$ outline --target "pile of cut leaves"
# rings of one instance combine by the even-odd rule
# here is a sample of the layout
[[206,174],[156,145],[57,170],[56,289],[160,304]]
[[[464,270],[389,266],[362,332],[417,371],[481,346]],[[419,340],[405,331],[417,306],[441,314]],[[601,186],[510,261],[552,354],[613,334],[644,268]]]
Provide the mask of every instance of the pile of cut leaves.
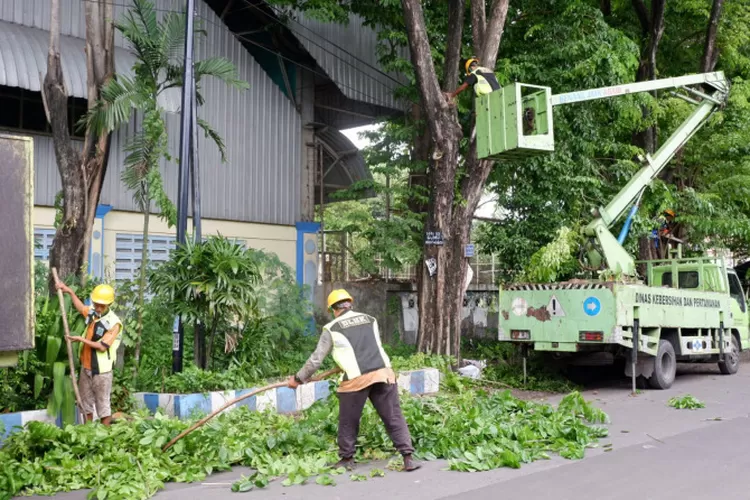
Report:
[[[90,498],[149,498],[170,481],[187,482],[200,481],[213,472],[227,470],[234,465],[246,465],[255,471],[251,480],[243,481],[242,490],[264,486],[278,478],[286,485],[301,484],[318,476],[317,484],[334,484],[330,474],[337,474],[327,465],[336,461],[337,399],[318,402],[299,416],[281,415],[270,412],[250,412],[243,406],[216,418],[163,453],[162,445],[192,423],[162,416],[139,414],[131,421],[118,421],[109,428],[96,424],[60,428],[32,421],[24,430],[10,436],[0,452],[0,498],[9,498],[16,494],[47,494],[84,488],[93,489]],[[553,453],[572,459],[582,458],[587,447],[595,446],[598,438],[608,434],[605,428],[590,424],[606,422],[607,416],[600,410],[592,407],[576,392],[567,395],[557,407],[515,399],[508,391],[489,394],[483,391],[465,390],[457,394],[443,394],[433,397],[402,397],[402,405],[420,460],[448,459],[450,470],[475,471],[511,467],[546,458]],[[363,417],[357,459],[385,459],[394,454],[390,440],[372,407],[367,405]]]

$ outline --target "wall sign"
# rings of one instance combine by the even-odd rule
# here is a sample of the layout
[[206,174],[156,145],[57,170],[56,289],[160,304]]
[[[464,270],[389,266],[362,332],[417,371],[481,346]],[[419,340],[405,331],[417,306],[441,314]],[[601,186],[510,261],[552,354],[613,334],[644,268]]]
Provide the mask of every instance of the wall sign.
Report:
[[474,257],[475,253],[475,249],[474,244],[469,244],[465,245],[464,253],[464,257]]

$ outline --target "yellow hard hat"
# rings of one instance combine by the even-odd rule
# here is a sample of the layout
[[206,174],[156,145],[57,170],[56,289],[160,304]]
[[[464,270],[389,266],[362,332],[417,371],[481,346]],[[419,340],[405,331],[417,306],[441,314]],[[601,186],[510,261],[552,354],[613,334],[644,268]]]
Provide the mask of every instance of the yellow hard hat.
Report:
[[465,70],[467,75],[471,74],[470,73],[469,69],[473,62],[474,63],[479,63],[479,60],[475,58],[470,58],[466,61],[465,66]]
[[671,216],[671,217],[675,217],[675,212],[671,209],[666,209],[665,211],[664,209],[664,214]]
[[347,291],[343,289],[336,289],[331,292],[328,297],[327,302],[329,310],[334,304],[343,301],[353,301],[353,299]]
[[90,296],[92,302],[99,304],[108,305],[114,302],[115,296],[114,289],[109,285],[103,284],[95,287]]

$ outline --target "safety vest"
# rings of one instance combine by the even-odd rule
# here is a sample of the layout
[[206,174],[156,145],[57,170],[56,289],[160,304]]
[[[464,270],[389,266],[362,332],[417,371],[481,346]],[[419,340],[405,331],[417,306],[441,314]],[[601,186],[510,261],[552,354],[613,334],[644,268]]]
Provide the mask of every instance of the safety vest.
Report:
[[[470,73],[477,77],[477,82],[474,86],[474,89],[476,96],[479,96],[491,93],[494,89],[490,82],[479,72],[493,75],[494,79],[494,73],[490,69],[483,67],[478,67]],[[499,88],[499,85],[495,82],[497,87]]]
[[344,380],[351,380],[364,374],[384,368],[391,368],[390,360],[382,347],[377,322],[375,318],[365,314],[352,311],[343,314],[323,327],[330,333],[333,342],[332,355],[335,362],[344,373]]
[[124,329],[121,321],[117,315],[110,309],[105,315],[98,319],[91,314],[87,317],[86,322],[87,325],[94,320],[93,333],[91,341],[96,342],[101,341],[108,331],[120,324],[120,330],[113,344],[105,351],[99,351],[92,348],[91,351],[92,356],[91,361],[92,374],[104,374],[112,371],[117,355],[117,350],[121,342]]

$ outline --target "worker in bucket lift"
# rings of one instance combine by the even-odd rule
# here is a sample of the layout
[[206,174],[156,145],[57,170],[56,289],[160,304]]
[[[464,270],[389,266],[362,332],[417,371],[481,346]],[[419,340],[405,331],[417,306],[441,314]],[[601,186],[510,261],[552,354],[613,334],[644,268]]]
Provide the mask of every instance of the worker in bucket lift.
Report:
[[662,222],[661,226],[660,231],[661,236],[665,237],[671,234],[674,228],[675,222],[675,214],[674,210],[670,209],[665,209],[662,215]]
[[453,92],[445,92],[445,96],[451,101],[459,94],[465,90],[472,85],[476,96],[488,94],[501,88],[493,71],[487,68],[480,66],[478,58],[469,58],[465,64],[465,71],[467,76],[463,83]]
[[340,460],[334,467],[344,467],[351,470],[355,467],[354,457],[361,417],[364,406],[369,398],[383,422],[394,445],[403,457],[404,471],[413,471],[422,466],[412,459],[413,448],[410,433],[400,407],[398,388],[395,375],[388,356],[382,346],[376,318],[352,310],[354,300],[343,288],[331,292],[327,298],[328,310],[335,318],[324,327],[316,348],[299,372],[287,381],[288,387],[294,389],[309,380],[329,353],[344,374],[338,389],[339,409],[338,442]]
[[78,312],[86,318],[86,336],[71,336],[66,338],[73,342],[80,342],[84,344],[81,350],[81,371],[78,384],[83,406],[82,410],[85,414],[87,421],[92,421],[94,409],[102,423],[108,426],[111,422],[111,412],[110,399],[113,375],[112,371],[116,360],[116,354],[122,338],[122,322],[110,308],[116,296],[113,287],[105,284],[96,286],[90,295],[92,307],[85,305],[65,283],[58,282],[55,287],[70,295],[73,304]]

